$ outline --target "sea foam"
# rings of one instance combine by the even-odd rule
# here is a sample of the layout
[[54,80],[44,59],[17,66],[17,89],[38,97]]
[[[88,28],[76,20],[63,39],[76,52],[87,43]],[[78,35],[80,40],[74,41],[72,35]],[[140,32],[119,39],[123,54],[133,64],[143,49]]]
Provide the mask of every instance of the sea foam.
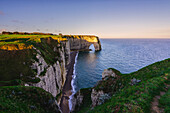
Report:
[[75,70],[77,62],[78,54],[77,52],[75,59],[74,68],[72,78],[71,84],[72,88],[71,92],[72,90],[72,95],[69,96],[69,109],[71,112],[72,108],[72,99],[74,95],[76,92],[76,85],[75,84],[76,74]]

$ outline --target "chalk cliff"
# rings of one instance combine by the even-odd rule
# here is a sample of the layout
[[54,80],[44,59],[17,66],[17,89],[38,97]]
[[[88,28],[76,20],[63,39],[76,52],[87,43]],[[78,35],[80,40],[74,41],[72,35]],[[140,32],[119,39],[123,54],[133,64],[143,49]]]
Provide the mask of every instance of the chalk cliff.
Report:
[[85,51],[89,51],[89,47],[93,44],[95,49],[95,51],[100,51],[101,49],[101,44],[99,38],[96,36],[81,35],[67,35],[63,36],[63,37],[67,38],[70,43],[70,49],[72,50]]
[[[32,36],[31,38],[31,34],[27,38],[24,34],[23,37],[16,37],[18,36],[14,34],[10,35],[15,37],[14,38],[8,37],[6,39],[0,40],[0,75],[1,73],[0,79],[0,86],[13,85],[33,86],[41,88],[50,93],[55,97],[60,94],[63,87],[65,83],[66,79],[67,70],[66,67],[70,62],[70,51],[84,51],[89,50],[89,45],[93,44],[95,48],[95,52],[101,50],[101,46],[99,38],[95,36],[75,35],[66,35],[62,36],[52,35],[51,36],[45,35],[41,37],[37,36]],[[13,80],[18,82],[13,83]],[[1,82],[2,81],[10,81],[8,82]]]
[[[0,47],[0,75],[1,73],[0,79],[0,86],[13,85],[33,86],[41,88],[50,93],[55,97],[60,93],[63,87],[66,80],[66,66],[70,61],[69,57],[70,51],[69,44],[67,40],[65,41],[59,41],[49,37],[45,38],[35,39],[39,41],[40,42],[28,41],[23,43],[19,42],[20,40],[24,41],[22,40],[24,39],[17,39],[18,43],[17,41],[15,44],[4,44],[1,41],[2,45]],[[13,83],[13,81],[20,81],[17,83]],[[1,82],[2,81],[9,81],[7,82]],[[33,38],[29,39],[29,38],[26,40],[30,40]],[[6,41],[8,40],[4,40],[2,41]]]

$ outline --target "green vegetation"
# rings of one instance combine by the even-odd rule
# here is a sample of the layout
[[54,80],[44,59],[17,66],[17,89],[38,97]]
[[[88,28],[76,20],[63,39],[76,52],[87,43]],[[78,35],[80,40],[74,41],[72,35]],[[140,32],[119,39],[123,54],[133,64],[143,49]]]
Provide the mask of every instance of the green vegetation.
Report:
[[150,111],[150,104],[152,100],[155,95],[159,94],[160,90],[164,90],[162,89],[166,86],[164,84],[165,80],[163,77],[163,76],[159,77],[156,77],[149,80],[143,82],[139,85],[135,85],[130,87],[126,89],[127,88],[122,89],[121,91],[116,94],[112,96],[111,101],[104,104],[96,107],[93,111],[90,112],[94,113],[95,111],[95,113],[99,112],[99,111],[104,113],[105,112],[125,112],[142,113],[146,113]]
[[41,72],[39,76],[45,76],[45,74],[47,70],[46,67],[43,72]]
[[52,39],[59,41],[57,42],[63,41],[68,39],[61,37],[63,36],[57,35],[21,35],[11,34],[9,35],[0,35],[0,47],[2,45],[11,44],[15,44],[26,43],[26,41],[28,41],[41,42],[41,38],[50,38],[48,37],[54,38]]
[[[60,53],[62,45],[63,44],[59,42],[66,40],[66,39],[61,36],[57,35],[20,35],[13,34],[9,35],[0,35],[0,86],[18,85],[22,85],[21,84],[12,81],[21,80],[23,85],[24,82],[39,83],[40,79],[34,76],[37,74],[37,70],[31,69],[31,65],[35,62],[39,62],[39,61],[36,56],[39,50],[41,52],[39,53],[44,59],[48,65],[52,65],[53,64],[57,61],[61,61]],[[45,71],[41,73],[41,77],[45,74],[46,70],[43,70]],[[36,50],[32,48],[35,46]]]
[[164,108],[164,112],[167,113],[169,113],[170,111],[170,90],[169,88],[165,95],[161,96],[159,103],[161,108]]
[[32,58],[34,51],[32,50],[24,50],[12,51],[0,50],[0,80],[3,81],[8,81],[12,80],[19,79],[24,81],[28,79],[27,78],[33,77],[35,76],[34,72],[35,73],[30,67],[30,66],[32,62],[30,59]]
[[[40,82],[40,78],[36,77],[37,71],[37,69],[32,69],[31,66],[34,62],[39,62],[39,60],[36,54],[40,54],[44,59],[48,65],[52,65],[53,64],[57,61],[61,62],[60,50],[61,52],[62,43],[59,42],[62,41],[67,40],[58,35],[18,35],[12,34],[10,35],[0,35],[0,90],[0,112],[11,113],[16,113],[20,112],[29,113],[52,113],[57,112],[58,109],[53,96],[49,93],[40,88],[32,87],[28,87],[22,86],[26,83],[36,83]],[[46,74],[47,69],[45,69],[40,75],[40,76],[44,76],[45,72]],[[41,65],[43,64],[38,64]]]
[[24,82],[22,80],[16,79],[15,80],[5,81],[0,81],[0,86],[15,86],[13,85],[19,86],[20,85],[24,85]]
[[[150,106],[154,96],[160,94],[160,91],[165,91],[166,84],[169,84],[170,72],[170,58],[165,60],[149,65],[135,72],[128,74],[122,74],[118,71],[114,69],[112,70],[119,76],[115,77],[110,77],[104,80],[100,81],[99,82],[94,88],[96,90],[102,90],[106,93],[112,95],[111,99],[110,99],[105,103],[101,105],[97,106],[92,110],[89,106],[87,107],[88,104],[82,105],[83,109],[78,112],[100,113],[98,112],[103,113],[107,112],[111,113],[116,112],[120,113],[124,112],[133,113],[149,113],[150,111]],[[161,98],[160,102],[163,107],[167,111],[170,109],[168,100],[169,96],[168,92]],[[135,78],[136,80],[140,80],[141,81],[135,84],[132,84],[132,80]],[[166,99],[167,101],[164,100]]]
[[103,80],[99,82],[97,86],[94,88],[97,90],[104,90],[104,92],[108,92],[113,91],[113,93],[118,90],[123,88],[131,86],[130,85],[130,83],[133,78],[135,78],[142,81],[145,81],[154,77],[158,77],[162,75],[169,74],[170,72],[170,58],[159,62],[157,62],[155,63],[145,67],[135,72],[128,74],[121,74],[118,70],[111,68],[108,69],[112,69],[118,76],[114,78],[112,77],[108,78],[107,80]]
[[14,86],[8,86],[4,87],[0,87],[0,111],[4,113],[40,113],[52,113],[56,112],[57,108],[57,106],[55,106],[55,102],[54,98],[51,94],[40,88],[34,87],[15,86]]

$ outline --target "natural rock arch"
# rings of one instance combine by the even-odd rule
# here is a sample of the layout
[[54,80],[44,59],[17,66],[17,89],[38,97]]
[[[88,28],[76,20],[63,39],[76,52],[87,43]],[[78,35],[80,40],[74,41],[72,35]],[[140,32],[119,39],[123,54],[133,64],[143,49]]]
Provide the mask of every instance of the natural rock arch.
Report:
[[66,35],[68,36],[64,36],[69,40],[70,45],[70,49],[73,50],[83,51],[87,51],[91,50],[89,48],[93,43],[95,50],[96,51],[100,51],[101,49],[101,44],[99,38],[95,36],[80,35]]

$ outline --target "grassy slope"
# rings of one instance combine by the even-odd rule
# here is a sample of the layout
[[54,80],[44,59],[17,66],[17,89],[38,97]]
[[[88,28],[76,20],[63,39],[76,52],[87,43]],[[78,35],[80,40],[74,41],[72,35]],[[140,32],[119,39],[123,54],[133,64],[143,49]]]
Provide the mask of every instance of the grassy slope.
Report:
[[19,41],[26,40],[38,42],[40,42],[41,37],[42,38],[46,38],[50,37],[56,40],[61,41],[66,40],[68,39],[61,37],[63,36],[57,35],[17,35],[13,34],[9,35],[0,35],[0,45],[12,43],[16,44],[23,43]]
[[[170,59],[167,59],[160,62],[157,62],[141,69],[135,72],[128,74],[122,74],[117,71],[115,72],[119,75],[116,79],[111,77],[106,80],[99,82],[97,86],[94,88],[97,90],[103,90],[107,93],[111,93],[113,95],[111,99],[107,102],[94,108],[92,111],[88,108],[84,108],[79,112],[87,112],[96,113],[101,112],[99,113],[110,112],[142,112],[149,112],[150,108],[150,103],[155,95],[159,93],[159,91],[164,89],[165,85],[164,83],[169,81],[168,80],[170,75]],[[139,84],[131,86],[129,83],[132,82],[129,80],[133,79],[134,78],[141,80]]]
[[[38,52],[33,49],[23,49],[23,47],[20,48],[20,44],[27,46],[33,46],[37,48],[41,53],[41,54],[45,60],[48,64],[52,64],[57,61],[60,61],[60,55],[59,50],[61,47],[60,41],[66,40],[67,39],[60,37],[62,36],[48,35],[0,35],[0,48],[3,47],[7,46],[8,47],[4,49],[0,49],[0,86],[9,85],[18,85],[22,83],[20,80],[21,80],[25,82],[31,82],[35,83],[40,81],[40,79],[36,77],[35,76],[37,70],[32,70],[30,67],[30,66],[33,62],[37,61],[36,55],[37,53]],[[57,49],[57,51],[55,53],[53,50],[55,46]],[[43,73],[40,75],[43,76]],[[22,72],[22,76],[20,75]],[[10,48],[10,50],[7,49]]]
[[165,113],[169,113],[170,111],[170,90],[169,88],[165,95],[161,96],[159,103],[159,106],[164,109],[164,111]]
[[40,88],[33,87],[15,86],[8,86],[4,87],[0,87],[0,112],[3,113],[39,113],[52,113],[56,112],[56,108],[57,108],[54,103],[55,103],[54,97],[51,94]]
[[[62,36],[44,35],[0,35],[0,87],[0,112],[11,113],[17,113],[21,112],[28,113],[46,113],[48,112],[53,113],[57,110],[54,102],[55,102],[54,98],[51,94],[40,88],[33,87],[29,87],[21,86],[26,82],[39,82],[39,79],[35,77],[36,71],[36,70],[31,69],[30,66],[34,61],[37,61],[36,57],[37,51],[34,50],[26,47],[31,45],[37,48],[41,53],[45,60],[48,64],[52,64],[56,61],[60,60],[59,48],[60,50],[61,46],[61,43],[59,42],[67,39],[60,37]],[[56,53],[53,50],[55,46],[57,49]],[[19,75],[22,73],[22,76]],[[43,73],[40,75],[43,76]],[[25,46],[25,48],[22,47]],[[19,46],[22,45],[24,46]]]

